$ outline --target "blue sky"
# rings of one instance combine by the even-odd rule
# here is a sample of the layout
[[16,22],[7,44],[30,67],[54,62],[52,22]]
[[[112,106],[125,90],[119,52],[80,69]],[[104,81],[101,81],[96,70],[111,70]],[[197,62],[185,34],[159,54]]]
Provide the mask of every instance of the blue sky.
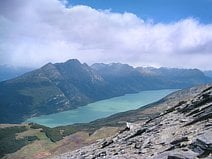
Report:
[[121,13],[126,12],[130,12],[135,14],[141,18],[146,20],[151,19],[153,19],[155,23],[160,22],[166,22],[164,23],[172,22],[185,18],[192,17],[198,19],[200,22],[205,23],[211,23],[212,19],[212,0],[69,0],[69,4],[74,5],[87,5],[97,9],[111,9],[112,12],[119,12]]
[[0,64],[15,65],[13,66],[39,67],[49,62],[63,62],[69,59],[77,58],[82,62],[89,64],[100,62],[106,63],[117,62],[126,63],[135,66],[172,67],[183,68],[198,68],[204,70],[212,69],[212,13],[212,0],[68,0],[0,0]]

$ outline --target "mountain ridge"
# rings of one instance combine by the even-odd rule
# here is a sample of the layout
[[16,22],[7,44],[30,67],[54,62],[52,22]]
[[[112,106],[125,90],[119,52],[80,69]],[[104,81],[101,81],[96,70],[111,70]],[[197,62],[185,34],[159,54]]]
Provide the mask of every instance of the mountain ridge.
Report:
[[[183,70],[185,73],[178,80],[176,84],[175,79],[177,77],[169,73],[169,78],[165,73],[165,77],[161,78],[160,76],[154,78],[145,76],[137,69],[127,64],[116,63],[110,64],[95,64],[89,67],[86,63],[82,64],[76,59],[72,59],[62,63],[57,63],[55,64],[49,63],[38,69],[32,71],[10,80],[0,82],[0,123],[19,123],[24,121],[29,117],[58,112],[77,108],[75,107],[86,105],[86,104],[100,100],[118,96],[128,93],[135,93],[144,90],[174,88],[184,88],[199,84],[207,83],[211,80],[203,74],[190,74],[191,70],[187,71]],[[178,71],[180,75],[180,68]],[[173,80],[166,80],[170,78]]]

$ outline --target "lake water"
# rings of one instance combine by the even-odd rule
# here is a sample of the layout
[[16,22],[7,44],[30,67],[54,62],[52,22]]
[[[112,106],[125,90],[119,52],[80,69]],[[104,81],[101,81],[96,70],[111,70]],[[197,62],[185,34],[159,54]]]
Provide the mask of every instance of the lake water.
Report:
[[36,123],[50,127],[54,127],[59,126],[72,124],[77,123],[87,123],[91,121],[109,116],[116,113],[122,112],[139,108],[143,106],[157,101],[169,94],[177,90],[175,89],[165,89],[161,90],[142,91],[138,93],[132,94],[126,94],[126,95],[109,99],[98,101],[76,109],[62,112],[48,115],[43,115],[41,116],[28,119],[27,122],[32,122]]

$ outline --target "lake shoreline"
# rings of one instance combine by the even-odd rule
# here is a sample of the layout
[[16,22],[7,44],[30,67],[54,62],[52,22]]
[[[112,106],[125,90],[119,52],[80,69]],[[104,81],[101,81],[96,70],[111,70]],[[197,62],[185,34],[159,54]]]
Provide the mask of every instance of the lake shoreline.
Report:
[[161,90],[150,90],[142,91],[138,93],[134,93],[126,94],[122,96],[110,98],[87,104],[87,105],[70,110],[52,114],[44,115],[37,117],[30,118],[26,120],[27,123],[31,122],[43,125],[49,127],[53,127],[62,126],[80,123],[88,123],[98,119],[104,118],[115,114],[127,111],[136,109],[155,102],[176,91],[180,89],[163,89]]

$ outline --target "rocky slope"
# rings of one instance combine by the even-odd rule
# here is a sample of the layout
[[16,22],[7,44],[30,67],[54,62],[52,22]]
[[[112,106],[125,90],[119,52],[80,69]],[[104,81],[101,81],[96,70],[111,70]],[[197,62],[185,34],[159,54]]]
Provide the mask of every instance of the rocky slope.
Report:
[[159,103],[167,106],[166,110],[159,114],[158,114],[151,118],[146,120],[141,120],[137,119],[137,122],[131,123],[127,123],[127,127],[115,135],[98,141],[97,143],[84,147],[80,149],[57,156],[55,159],[62,159],[93,158],[117,158],[154,159],[188,159],[205,158],[209,159],[212,158],[212,85],[206,85],[202,87],[194,88],[185,91],[183,91],[190,95],[181,96],[181,98],[174,98],[178,96],[175,92],[175,96],[170,96],[168,102],[167,101]]

